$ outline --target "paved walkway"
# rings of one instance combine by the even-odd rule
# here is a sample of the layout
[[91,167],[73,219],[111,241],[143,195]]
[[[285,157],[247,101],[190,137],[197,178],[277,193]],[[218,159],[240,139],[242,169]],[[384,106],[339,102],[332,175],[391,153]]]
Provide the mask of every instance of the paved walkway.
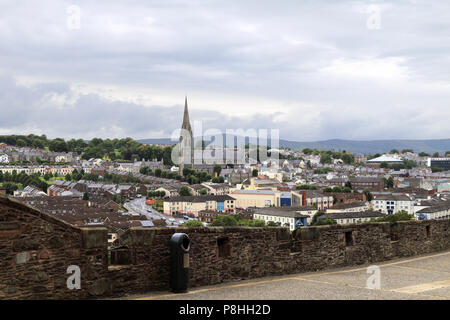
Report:
[[[148,294],[124,297],[127,299],[152,300],[162,299],[166,300],[181,299],[204,300],[214,300],[247,299],[251,300],[264,299],[289,300],[316,299],[450,299],[450,251],[435,254],[394,260],[387,262],[376,264],[380,269],[380,289],[367,289],[367,280],[372,274],[367,273],[368,265],[355,268],[348,268],[336,269],[326,272],[305,273],[285,276],[273,277],[228,283],[220,285],[192,288],[188,293],[180,294],[174,294],[170,292],[153,292]],[[376,285],[376,280],[371,284]]]

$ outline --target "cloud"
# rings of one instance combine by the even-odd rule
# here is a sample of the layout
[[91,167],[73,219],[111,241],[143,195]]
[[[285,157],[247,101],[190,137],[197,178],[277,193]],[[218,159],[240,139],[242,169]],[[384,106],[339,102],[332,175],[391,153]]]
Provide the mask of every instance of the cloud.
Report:
[[[146,1],[142,0],[97,2],[44,0],[39,2],[29,1],[26,6],[19,6],[13,1],[4,1],[0,6],[0,71],[0,133],[43,133],[53,136],[90,138],[94,136],[147,138],[167,136],[180,125],[184,95],[188,93],[192,119],[204,119],[210,128],[280,128],[280,137],[293,140],[315,140],[337,138],[369,139],[390,138],[448,138],[450,134],[449,118],[450,84],[449,42],[450,22],[447,17],[450,7],[449,1],[437,1],[430,5],[426,0],[389,2],[377,1],[249,1]],[[373,31],[367,28],[368,4],[381,7],[381,28]],[[71,5],[80,7],[80,29],[71,29],[66,26],[70,15],[66,9]]]

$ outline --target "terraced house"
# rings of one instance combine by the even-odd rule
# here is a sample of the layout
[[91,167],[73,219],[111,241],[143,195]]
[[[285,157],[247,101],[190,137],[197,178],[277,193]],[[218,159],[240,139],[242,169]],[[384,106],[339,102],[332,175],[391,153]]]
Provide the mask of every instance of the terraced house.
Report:
[[193,215],[198,218],[199,212],[205,210],[214,211],[232,214],[236,214],[236,209],[235,200],[233,197],[226,195],[206,195],[204,196],[184,196],[172,197],[165,200],[163,206],[164,210],[164,214],[171,215],[180,213]]

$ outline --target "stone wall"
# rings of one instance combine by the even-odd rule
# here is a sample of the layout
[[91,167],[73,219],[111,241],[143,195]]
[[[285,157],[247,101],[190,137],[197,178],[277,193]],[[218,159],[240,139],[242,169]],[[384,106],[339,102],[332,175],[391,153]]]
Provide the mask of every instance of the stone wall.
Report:
[[[310,227],[301,228],[292,233],[286,228],[250,228],[240,227],[190,228],[132,228],[120,238],[121,248],[114,251],[111,256],[112,265],[108,266],[106,243],[106,228],[78,229],[48,215],[12,201],[0,197],[0,298],[7,299],[40,298],[87,298],[119,295],[169,289],[170,257],[168,242],[175,231],[187,233],[191,239],[190,262],[190,287],[261,277],[295,273],[384,261],[394,258],[434,252],[450,249],[449,220],[399,222],[394,224],[380,223]],[[71,263],[81,267],[81,290],[69,290],[66,286],[66,269]]]
[[[107,233],[105,228],[79,229],[39,211],[10,199],[0,197],[0,299],[50,299],[67,298],[74,299],[87,298],[105,292],[105,280],[108,274],[107,263]],[[79,266],[81,271],[81,290],[68,290],[66,282],[68,277],[67,268],[71,265]]]
[[[168,242],[173,232],[182,232],[188,234],[191,240],[190,260],[191,274],[190,283],[192,287],[267,276],[288,274],[385,261],[394,258],[434,252],[450,249],[450,238],[449,234],[450,220],[439,220],[435,221],[413,221],[393,223],[375,223],[310,227],[301,228],[292,233],[286,228],[260,228],[226,227],[181,229],[157,228],[146,229],[142,228],[130,229],[121,239],[129,258],[129,265],[120,266],[112,273],[117,281],[113,281],[114,294],[119,294],[157,290],[167,290],[169,286],[169,253]],[[127,279],[122,278],[118,274],[127,275]]]

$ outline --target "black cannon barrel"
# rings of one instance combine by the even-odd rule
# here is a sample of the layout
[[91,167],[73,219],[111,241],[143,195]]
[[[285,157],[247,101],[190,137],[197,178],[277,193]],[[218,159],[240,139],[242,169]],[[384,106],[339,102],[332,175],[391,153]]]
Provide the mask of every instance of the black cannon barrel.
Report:
[[186,292],[189,286],[189,258],[190,240],[187,234],[181,233],[174,233],[170,240],[171,269],[170,276],[170,287],[173,292]]

